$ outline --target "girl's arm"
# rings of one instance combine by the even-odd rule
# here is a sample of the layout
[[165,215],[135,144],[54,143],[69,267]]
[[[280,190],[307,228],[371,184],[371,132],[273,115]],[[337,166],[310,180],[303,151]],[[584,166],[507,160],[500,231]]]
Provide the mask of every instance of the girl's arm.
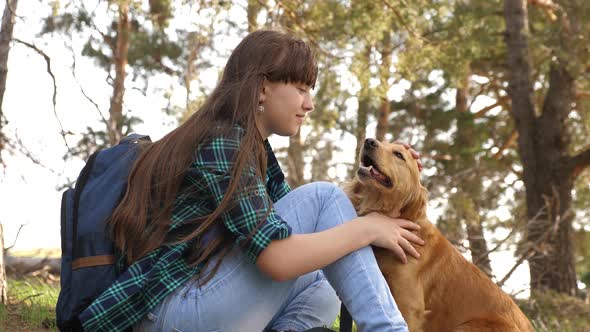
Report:
[[419,244],[423,244],[422,240],[410,231],[419,229],[418,225],[409,221],[401,219],[394,219],[377,214],[370,214],[362,217],[358,217],[351,221],[321,232],[305,234],[294,234],[285,239],[272,241],[261,253],[256,262],[259,269],[273,279],[279,281],[285,281],[322,268],[328,265],[351,252],[371,244],[390,249],[405,263],[407,260],[404,251],[417,258],[420,256],[409,241]]

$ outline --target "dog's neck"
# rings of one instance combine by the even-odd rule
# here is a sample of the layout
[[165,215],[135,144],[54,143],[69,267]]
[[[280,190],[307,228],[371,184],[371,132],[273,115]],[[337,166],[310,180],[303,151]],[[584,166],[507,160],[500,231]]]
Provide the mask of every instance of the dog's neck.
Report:
[[[426,214],[426,203],[424,200],[421,206],[416,206],[411,209],[403,208],[399,205],[399,201],[384,201],[379,199],[380,193],[376,191],[366,191],[362,190],[362,184],[357,181],[352,181],[344,184],[343,188],[353,204],[359,215],[365,215],[371,212],[376,212],[395,218],[400,218],[410,220],[416,222],[427,219]],[[367,205],[363,204],[363,202],[370,202],[373,204]]]

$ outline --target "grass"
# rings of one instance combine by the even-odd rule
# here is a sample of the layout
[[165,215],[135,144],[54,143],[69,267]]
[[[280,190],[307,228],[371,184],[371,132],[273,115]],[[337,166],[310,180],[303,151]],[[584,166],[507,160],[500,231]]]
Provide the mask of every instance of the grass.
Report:
[[[0,330],[10,332],[14,331],[33,332],[57,331],[55,324],[55,305],[59,291],[59,281],[38,277],[28,277],[21,279],[8,278],[8,294],[9,302],[7,306],[0,305],[0,326],[5,329]],[[517,300],[518,304],[533,324],[536,332],[590,332],[590,305],[579,299],[551,292],[547,292],[526,300]],[[339,318],[331,328],[335,331],[339,331]],[[356,331],[355,325],[352,331]]]
[[536,295],[526,300],[521,300],[517,301],[520,308],[531,321],[536,331],[541,332],[590,332],[590,304],[586,303],[581,299],[550,291]]
[[6,327],[8,331],[57,331],[55,324],[55,305],[59,291],[59,285],[56,281],[50,283],[37,277],[27,277],[19,280],[9,278],[7,283],[8,291],[8,306],[0,305],[0,326]]
[[[331,328],[331,329],[335,331],[339,331],[340,327],[340,314],[339,314],[336,320]],[[352,332],[357,332],[357,328],[355,323],[353,322]]]

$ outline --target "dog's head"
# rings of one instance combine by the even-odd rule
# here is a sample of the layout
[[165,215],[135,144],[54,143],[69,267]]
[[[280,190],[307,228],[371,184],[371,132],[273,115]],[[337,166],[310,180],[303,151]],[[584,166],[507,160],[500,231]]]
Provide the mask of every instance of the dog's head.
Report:
[[361,214],[376,211],[392,215],[398,215],[404,219],[414,220],[425,215],[427,191],[421,184],[418,166],[411,154],[403,145],[395,143],[388,143],[369,138],[365,140],[364,144],[360,153],[360,164],[355,177],[348,190],[353,202]]

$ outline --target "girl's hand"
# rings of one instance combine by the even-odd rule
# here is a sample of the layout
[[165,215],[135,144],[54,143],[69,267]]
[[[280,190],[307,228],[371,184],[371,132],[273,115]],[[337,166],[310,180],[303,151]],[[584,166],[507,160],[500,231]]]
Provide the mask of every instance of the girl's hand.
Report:
[[409,150],[413,158],[417,161],[418,167],[420,172],[422,171],[423,167],[422,163],[420,159],[420,154],[415,150],[407,143],[399,141],[395,141],[394,143],[403,145],[405,148]]
[[413,222],[404,219],[392,218],[376,212],[371,212],[363,217],[371,229],[374,239],[370,244],[380,247],[391,250],[395,253],[402,263],[407,263],[407,258],[406,253],[418,259],[420,256],[412,244],[424,245],[425,242],[422,239],[412,232],[412,230],[418,231],[421,227]]

